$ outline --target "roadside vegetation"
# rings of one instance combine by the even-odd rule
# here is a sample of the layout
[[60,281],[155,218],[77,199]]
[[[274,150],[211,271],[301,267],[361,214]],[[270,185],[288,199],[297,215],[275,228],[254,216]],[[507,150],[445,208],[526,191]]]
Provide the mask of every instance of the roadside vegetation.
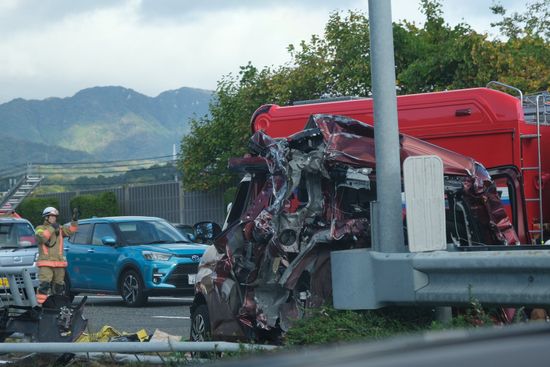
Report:
[[365,340],[375,340],[385,338],[396,334],[411,333],[431,329],[433,317],[433,309],[425,308],[394,308],[372,311],[363,311],[359,312],[346,310],[346,311],[337,310],[329,306],[326,306],[313,311],[310,317],[298,321],[287,333],[285,339],[285,344],[292,346],[299,345],[310,345]]
[[[359,311],[337,310],[328,305],[313,311],[310,316],[299,321],[289,330],[285,337],[285,346],[300,346],[366,340],[378,340],[397,335],[457,328],[470,328],[487,327],[504,324],[501,308],[484,308],[477,300],[472,299],[467,307],[460,309],[448,323],[435,320],[435,309],[425,307],[393,307],[370,311]],[[524,313],[522,309],[517,309],[517,316],[509,321],[513,323],[522,322]]]
[[[79,212],[81,218],[90,218],[94,216],[100,217],[109,216],[114,216],[119,214],[118,206],[116,196],[113,192],[105,192],[93,195],[91,194],[81,195],[77,195],[70,200],[70,208],[78,208]],[[27,219],[35,226],[42,224],[44,220],[41,214],[43,209],[48,206],[59,208],[59,200],[55,198],[48,198],[32,197],[24,200],[18,208],[18,212],[22,217]],[[61,217],[61,222],[66,222],[71,219]]]

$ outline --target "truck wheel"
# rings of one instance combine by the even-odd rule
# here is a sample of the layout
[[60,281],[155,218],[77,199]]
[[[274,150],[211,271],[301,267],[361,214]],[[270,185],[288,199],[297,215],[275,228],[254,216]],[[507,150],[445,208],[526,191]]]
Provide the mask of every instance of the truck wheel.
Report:
[[127,270],[122,276],[120,282],[120,293],[124,301],[128,307],[139,307],[145,304],[147,300],[147,296],[145,296],[144,291],[144,287],[143,282],[140,275],[136,271],[132,270]]

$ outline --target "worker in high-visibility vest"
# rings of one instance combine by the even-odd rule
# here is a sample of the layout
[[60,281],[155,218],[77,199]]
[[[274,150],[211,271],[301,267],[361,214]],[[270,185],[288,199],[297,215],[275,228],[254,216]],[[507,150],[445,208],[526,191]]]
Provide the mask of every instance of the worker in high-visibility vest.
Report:
[[39,286],[37,292],[37,300],[38,304],[42,304],[50,294],[60,295],[64,294],[65,286],[64,280],[67,263],[63,247],[63,237],[69,236],[78,230],[77,215],[77,211],[73,211],[73,217],[70,225],[60,226],[57,220],[59,213],[57,209],[53,207],[48,207],[43,210],[44,223],[36,228],[35,233],[37,239],[39,250],[39,256],[37,262],[39,282]]

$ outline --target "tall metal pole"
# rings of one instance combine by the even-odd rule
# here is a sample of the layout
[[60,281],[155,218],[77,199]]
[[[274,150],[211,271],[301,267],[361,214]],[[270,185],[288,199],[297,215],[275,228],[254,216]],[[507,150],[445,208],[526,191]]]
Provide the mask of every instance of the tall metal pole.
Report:
[[378,238],[381,242],[375,246],[382,252],[405,252],[402,220],[401,179],[399,140],[397,118],[397,109],[394,52],[390,0],[369,0],[369,14],[371,65],[374,107],[377,196],[378,206]]

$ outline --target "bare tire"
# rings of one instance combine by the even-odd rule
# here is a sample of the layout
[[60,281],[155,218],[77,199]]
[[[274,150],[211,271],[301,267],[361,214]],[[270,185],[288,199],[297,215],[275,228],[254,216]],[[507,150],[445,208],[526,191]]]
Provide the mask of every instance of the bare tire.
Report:
[[142,279],[138,272],[131,270],[127,270],[122,276],[120,280],[120,293],[125,303],[128,307],[139,307],[145,304],[147,300],[147,296],[145,296],[144,291],[144,287]]

